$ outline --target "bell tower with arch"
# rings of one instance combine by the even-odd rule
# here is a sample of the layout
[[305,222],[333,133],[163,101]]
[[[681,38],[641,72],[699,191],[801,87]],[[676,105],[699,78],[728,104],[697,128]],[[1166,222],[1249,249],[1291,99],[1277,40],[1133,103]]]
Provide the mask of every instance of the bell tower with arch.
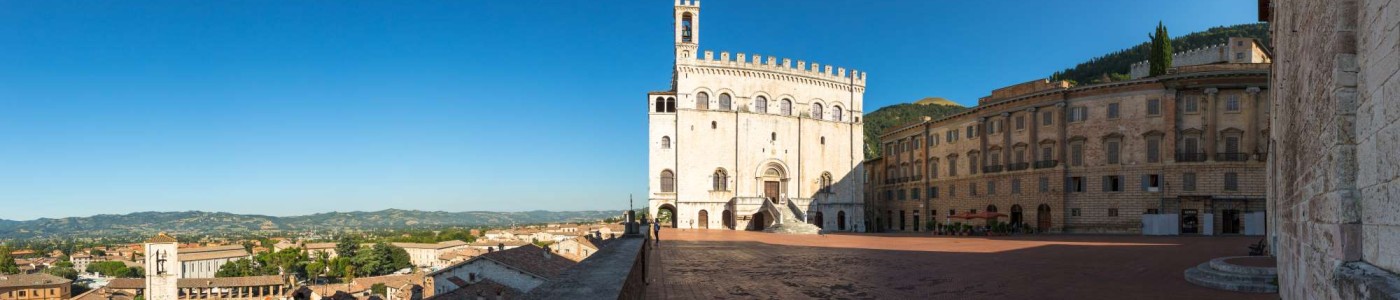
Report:
[[674,10],[675,50],[675,55],[677,60],[688,59],[692,59],[698,56],[699,10],[700,0],[676,0]]

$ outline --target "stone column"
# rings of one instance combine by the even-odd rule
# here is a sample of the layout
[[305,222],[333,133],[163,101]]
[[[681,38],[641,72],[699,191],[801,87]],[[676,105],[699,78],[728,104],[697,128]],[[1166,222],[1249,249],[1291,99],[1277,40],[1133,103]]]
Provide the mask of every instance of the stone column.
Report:
[[1039,153],[1040,149],[1039,147],[1038,130],[1039,125],[1037,109],[1036,107],[1032,107],[1025,110],[1030,116],[1028,126],[1029,134],[1028,132],[1029,141],[1027,142],[1028,146],[1029,158],[1028,162],[1033,166],[1035,162],[1040,159]]
[[1063,101],[1055,104],[1055,106],[1058,111],[1055,113],[1059,115],[1059,121],[1053,124],[1058,130],[1059,133],[1057,139],[1058,149],[1055,157],[1059,162],[1059,166],[1063,167],[1068,166],[1067,155],[1066,153],[1068,149],[1067,140],[1067,126],[1068,120],[1067,103]]
[[[1176,154],[1180,153],[1177,142],[1179,135],[1179,127],[1177,117],[1177,102],[1176,89],[1167,89],[1160,102],[1161,108],[1161,115],[1166,125],[1164,129],[1164,137],[1162,141],[1162,149],[1164,153],[1163,161],[1168,164],[1175,163]],[[1161,176],[1165,177],[1166,173]]]
[[[986,125],[988,118],[986,117],[979,117],[975,130],[978,134],[979,144],[979,155],[977,163],[976,161],[978,167],[985,167],[987,160],[987,142]],[[970,168],[968,175],[977,174],[977,168]],[[968,161],[972,161],[970,157]]]
[[1012,114],[1009,112],[1003,112],[1001,121],[1002,126],[1000,127],[1001,131],[999,132],[1003,137],[1001,159],[1004,171],[1008,169],[1005,166],[1009,165],[1012,161],[1010,158],[1012,152],[1011,145],[1011,135],[1005,127],[1008,127],[1013,125],[1010,118]]
[[1204,90],[1206,96],[1205,103],[1201,103],[1200,107],[1204,110],[1205,118],[1203,129],[1206,135],[1204,144],[1207,161],[1214,161],[1217,148],[1217,110],[1215,106],[1217,106],[1218,88],[1208,88]]
[[1251,157],[1258,152],[1257,142],[1259,134],[1258,130],[1257,109],[1258,95],[1260,91],[1260,87],[1247,87],[1248,98],[1244,102],[1242,109],[1245,116],[1246,124],[1246,131],[1244,134],[1244,152]]

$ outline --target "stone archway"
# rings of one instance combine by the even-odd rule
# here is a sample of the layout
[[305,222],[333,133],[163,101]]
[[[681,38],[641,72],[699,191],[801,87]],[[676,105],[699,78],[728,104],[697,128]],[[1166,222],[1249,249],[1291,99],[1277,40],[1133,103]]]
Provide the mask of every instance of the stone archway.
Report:
[[837,229],[840,230],[846,230],[846,215],[844,211],[838,211],[837,220]]
[[659,206],[655,217],[654,217],[657,222],[664,226],[668,226],[672,228],[677,228],[678,222],[678,217],[676,207],[668,203]]
[[704,229],[708,229],[709,227],[708,214],[707,210],[701,210],[698,212],[697,221],[696,221],[698,225],[697,228]]
[[1014,204],[1016,205],[1012,205],[1010,213],[1010,221],[1013,226],[1018,226],[1024,221],[1023,216],[1022,207],[1018,204]]
[[820,228],[824,229],[824,221],[822,212],[818,211],[813,213],[813,224]]
[[790,178],[788,168],[782,161],[771,159],[757,165],[755,172],[755,186],[758,190],[755,193],[776,204],[781,204],[782,199],[788,197],[788,185]]
[[1037,209],[1037,230],[1043,232],[1047,231],[1051,228],[1052,224],[1051,213],[1051,209],[1049,205],[1045,204],[1040,204]]
[[733,214],[730,210],[726,209],[722,211],[722,225],[724,229],[729,229],[731,230],[735,228],[734,222],[734,218]]

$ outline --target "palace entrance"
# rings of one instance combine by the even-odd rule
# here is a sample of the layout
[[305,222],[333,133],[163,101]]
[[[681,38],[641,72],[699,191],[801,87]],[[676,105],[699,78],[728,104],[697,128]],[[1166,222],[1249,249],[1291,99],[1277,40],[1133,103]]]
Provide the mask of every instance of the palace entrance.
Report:
[[764,181],[764,197],[771,201],[772,203],[777,204],[779,197],[779,189],[780,185],[778,181]]
[[1048,231],[1051,227],[1052,223],[1051,218],[1051,211],[1050,207],[1046,204],[1040,204],[1037,209],[1037,230],[1043,232]]

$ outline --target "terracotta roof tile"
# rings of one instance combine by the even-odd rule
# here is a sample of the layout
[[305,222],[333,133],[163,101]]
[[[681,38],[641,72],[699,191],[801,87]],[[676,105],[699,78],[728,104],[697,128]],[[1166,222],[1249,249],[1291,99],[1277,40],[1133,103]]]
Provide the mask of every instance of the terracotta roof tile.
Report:
[[19,287],[38,286],[62,284],[67,284],[72,281],[67,279],[43,273],[36,274],[22,274],[0,275],[0,288],[9,287]]

